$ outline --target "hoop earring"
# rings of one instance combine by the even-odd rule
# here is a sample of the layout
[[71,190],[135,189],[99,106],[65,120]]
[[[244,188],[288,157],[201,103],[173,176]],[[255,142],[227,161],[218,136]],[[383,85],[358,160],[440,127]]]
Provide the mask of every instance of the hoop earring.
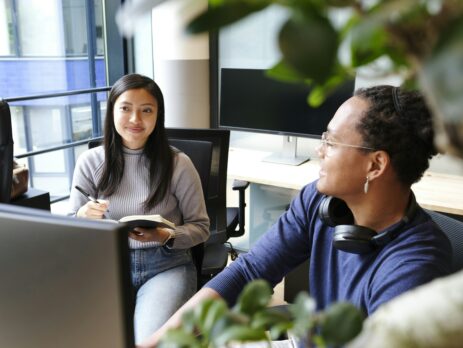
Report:
[[364,193],[366,194],[368,193],[369,185],[369,179],[367,175],[366,180],[366,181],[364,185]]

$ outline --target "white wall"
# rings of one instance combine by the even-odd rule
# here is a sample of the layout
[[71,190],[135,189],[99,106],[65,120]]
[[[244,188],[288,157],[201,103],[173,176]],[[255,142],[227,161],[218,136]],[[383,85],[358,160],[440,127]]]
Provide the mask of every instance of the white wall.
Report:
[[137,27],[135,43],[136,56],[135,60],[137,72],[143,73],[154,78],[162,90],[164,95],[166,112],[166,126],[174,127],[208,128],[210,124],[209,75],[209,41],[207,34],[193,36],[185,33],[184,28],[189,19],[207,6],[207,0],[196,0],[192,7],[190,1],[180,0],[172,0],[153,8],[151,18],[144,18]]

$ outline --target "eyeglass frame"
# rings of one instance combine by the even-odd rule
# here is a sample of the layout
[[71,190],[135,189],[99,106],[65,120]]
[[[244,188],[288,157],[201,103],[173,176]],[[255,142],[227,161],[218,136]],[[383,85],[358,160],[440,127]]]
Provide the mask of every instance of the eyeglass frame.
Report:
[[327,133],[326,131],[322,133],[320,140],[320,148],[324,150],[325,151],[328,145],[332,146],[333,145],[342,146],[346,147],[363,149],[372,151],[376,151],[376,149],[369,147],[358,145],[348,144],[334,141],[326,139],[328,132]]

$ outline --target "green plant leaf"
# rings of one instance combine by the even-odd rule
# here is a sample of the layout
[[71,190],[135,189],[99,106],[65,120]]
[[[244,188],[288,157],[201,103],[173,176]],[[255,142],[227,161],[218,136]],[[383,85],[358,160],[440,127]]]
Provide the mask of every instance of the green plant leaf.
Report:
[[246,285],[240,295],[236,304],[232,310],[238,313],[243,313],[251,316],[258,311],[266,307],[271,299],[272,294],[272,290],[267,282],[263,280],[255,280]]
[[184,331],[180,329],[174,329],[172,330],[168,330],[161,339],[161,340],[158,346],[160,348],[202,348],[196,337],[192,334]]
[[193,333],[195,332],[196,324],[195,316],[193,311],[191,310],[187,311],[182,315],[182,322],[181,326],[184,331],[189,333]]
[[341,74],[331,76],[324,84],[320,85],[315,85],[312,89],[309,95],[307,100],[309,105],[313,107],[318,107],[325,101],[328,96],[332,93],[342,84],[349,79],[344,73],[339,73]]
[[385,48],[387,40],[387,35],[382,24],[374,19],[367,19],[360,22],[351,29],[351,64],[355,67],[363,66],[373,61],[384,54],[386,52]]
[[279,81],[290,83],[299,83],[307,80],[299,73],[286,63],[285,61],[281,60],[275,65],[267,70],[266,70],[265,74],[269,77]]
[[261,311],[256,313],[251,320],[251,328],[258,328],[262,329],[267,330],[271,327],[277,324],[284,323],[282,324],[291,323],[292,319],[290,313],[286,313],[272,308],[273,307],[268,307]]
[[306,336],[308,331],[314,326],[314,322],[313,317],[315,313],[316,305],[314,299],[309,296],[307,292],[300,292],[297,296],[294,303],[289,306],[289,310],[294,317],[294,324],[293,331],[296,336],[301,337]]
[[345,7],[350,6],[355,4],[356,0],[326,0],[326,1],[329,6],[340,7]]
[[305,77],[313,80],[318,83],[323,83],[330,76],[336,59],[338,43],[338,36],[336,31],[332,26],[329,20],[315,13],[305,14],[295,13],[283,26],[279,33],[278,41],[280,49],[283,55],[283,60],[296,71]]
[[327,343],[330,344],[341,345],[346,343],[359,334],[362,328],[364,317],[362,313],[358,308],[351,304],[346,302],[338,302],[326,309],[321,315],[320,325],[321,327],[320,334]]
[[209,304],[204,307],[204,311],[198,316],[198,326],[202,334],[207,338],[209,338],[214,325],[220,318],[224,317],[229,310],[227,305],[223,299],[208,299]]
[[293,328],[293,324],[292,322],[288,322],[286,323],[280,323],[272,325],[272,326],[269,331],[270,335],[271,340],[275,340],[282,336],[284,334],[291,330]]
[[215,337],[216,337],[229,328],[236,325],[241,326],[249,325],[250,318],[247,316],[240,313],[235,313],[230,311],[226,313],[214,323],[211,329],[209,336],[211,341]]
[[189,33],[200,33],[212,30],[215,30],[235,22],[254,12],[260,11],[269,5],[271,3],[266,0],[255,0],[253,1],[239,0],[224,2],[210,7],[204,12],[200,14],[189,23],[186,28]]
[[264,330],[255,329],[248,326],[242,325],[235,325],[224,330],[221,334],[216,337],[214,337],[213,342],[216,347],[222,347],[226,344],[234,341],[239,342],[268,340],[266,333]]

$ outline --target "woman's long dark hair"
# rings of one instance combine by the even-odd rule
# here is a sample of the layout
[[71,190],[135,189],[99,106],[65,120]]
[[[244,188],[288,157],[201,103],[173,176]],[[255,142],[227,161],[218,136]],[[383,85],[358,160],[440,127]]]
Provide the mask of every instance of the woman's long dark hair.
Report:
[[159,87],[151,78],[137,74],[130,74],[122,77],[114,84],[110,92],[107,103],[106,117],[104,127],[104,141],[105,161],[101,180],[99,181],[97,189],[105,195],[109,196],[115,192],[122,179],[124,168],[123,146],[121,136],[117,133],[114,122],[114,105],[119,96],[128,90],[142,88],[151,94],[157,102],[158,107],[156,124],[154,129],[148,138],[143,150],[143,154],[147,158],[149,165],[149,178],[150,192],[149,196],[144,203],[145,210],[148,210],[165,197],[168,191],[173,173],[173,153],[168,143],[165,128],[165,117],[164,100],[162,92]]

